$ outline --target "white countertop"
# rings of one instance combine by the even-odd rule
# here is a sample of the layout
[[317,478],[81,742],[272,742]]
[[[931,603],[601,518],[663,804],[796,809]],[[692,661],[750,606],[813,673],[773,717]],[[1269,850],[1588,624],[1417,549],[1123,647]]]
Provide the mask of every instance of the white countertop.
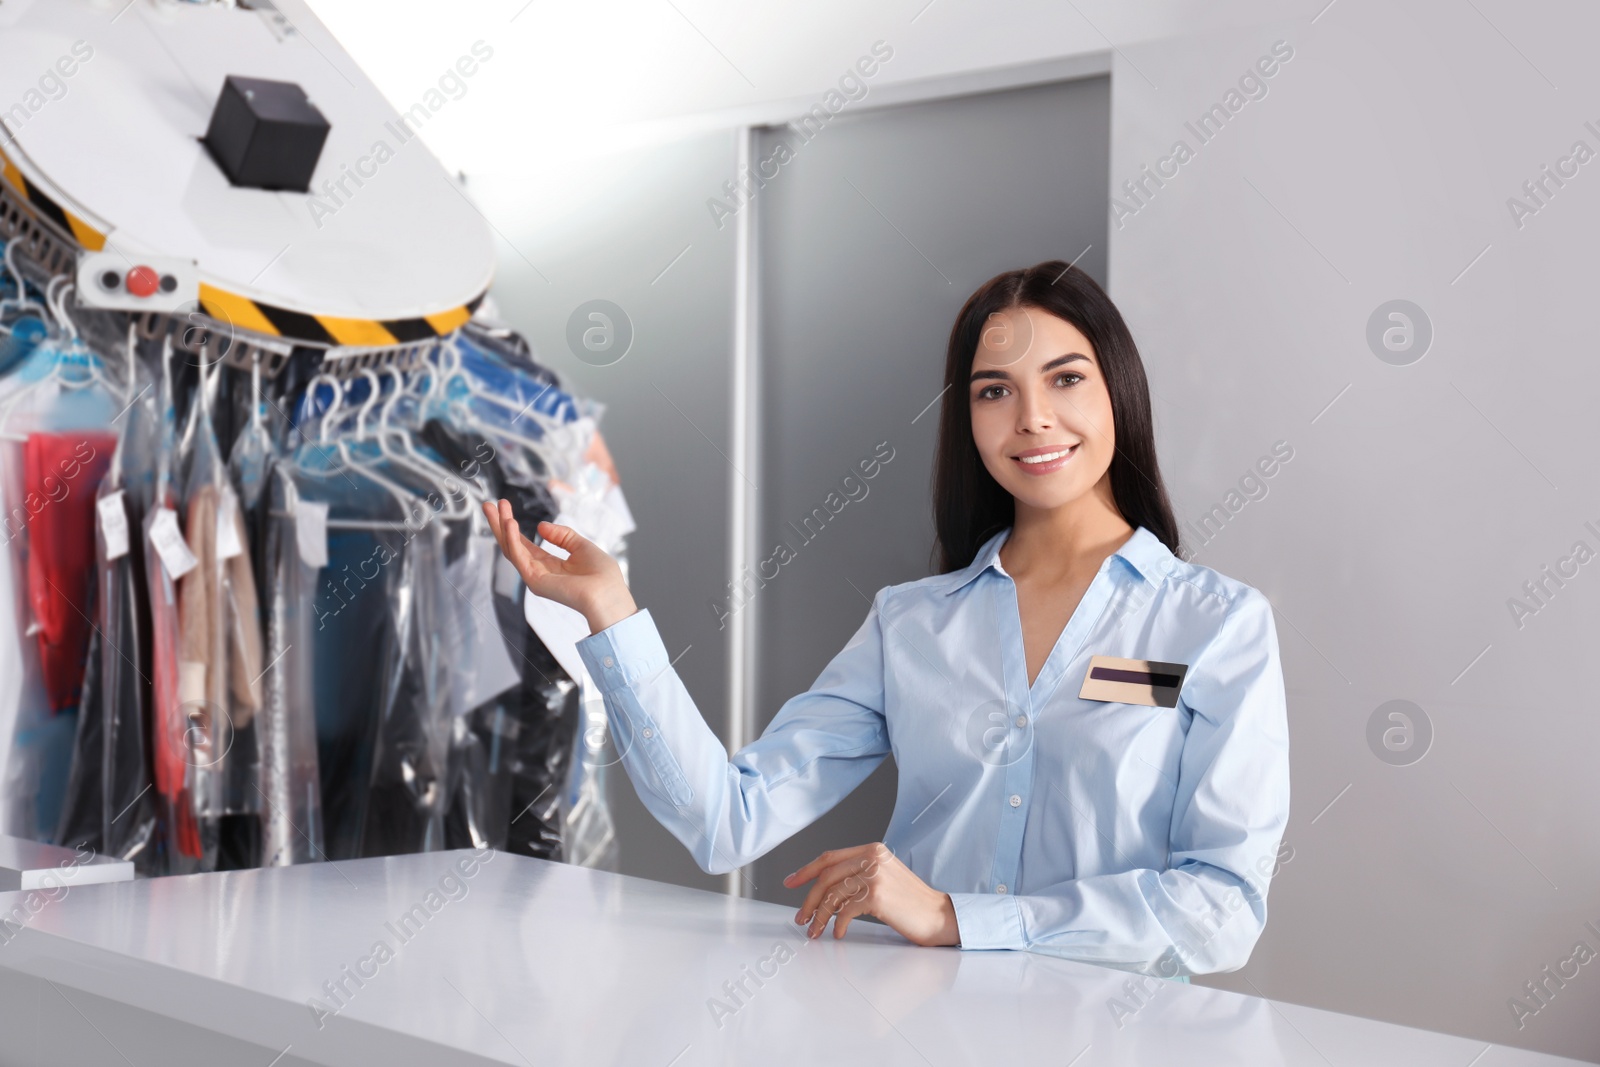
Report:
[[[1118,1022],[1111,1001],[1134,1007],[1129,973],[1027,953],[917,948],[883,926],[857,921],[844,940],[805,941],[789,908],[495,852],[465,879],[456,867],[468,851],[77,887],[41,907],[0,949],[0,1062],[184,1064],[218,1056],[212,1037],[259,1064],[620,1064],[671,1067],[716,1063],[869,1063],[885,1067],[957,1064],[1148,1065],[1404,1065],[1408,1067],[1551,1067],[1579,1062],[1500,1046],[1483,1056],[1485,1043],[1200,987],[1151,980],[1144,1005]],[[335,1008],[322,983],[345,978],[342,1009],[318,1022],[310,997]],[[0,894],[0,915],[12,913],[25,893]],[[748,995],[731,998],[723,985],[743,978]],[[406,928],[397,923],[416,904],[422,909]],[[358,987],[343,968],[369,974]],[[383,941],[392,958],[373,955]]]

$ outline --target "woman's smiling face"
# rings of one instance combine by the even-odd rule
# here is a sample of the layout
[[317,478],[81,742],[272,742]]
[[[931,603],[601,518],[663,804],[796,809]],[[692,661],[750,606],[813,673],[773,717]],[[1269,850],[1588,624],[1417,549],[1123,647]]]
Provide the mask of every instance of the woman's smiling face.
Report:
[[1052,511],[1092,490],[1105,476],[1114,454],[1115,442],[1111,398],[1092,345],[1076,327],[1062,319],[1033,307],[1014,307],[990,316],[981,334],[970,372],[969,399],[973,439],[987,471],[1023,506]]

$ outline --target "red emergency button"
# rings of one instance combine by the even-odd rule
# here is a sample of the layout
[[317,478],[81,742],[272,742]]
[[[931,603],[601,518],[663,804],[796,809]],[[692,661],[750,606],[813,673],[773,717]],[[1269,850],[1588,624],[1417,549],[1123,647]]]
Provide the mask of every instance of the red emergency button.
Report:
[[138,297],[148,297],[157,292],[160,284],[160,278],[157,272],[150,267],[141,265],[135,267],[128,271],[125,280],[126,289],[131,294]]

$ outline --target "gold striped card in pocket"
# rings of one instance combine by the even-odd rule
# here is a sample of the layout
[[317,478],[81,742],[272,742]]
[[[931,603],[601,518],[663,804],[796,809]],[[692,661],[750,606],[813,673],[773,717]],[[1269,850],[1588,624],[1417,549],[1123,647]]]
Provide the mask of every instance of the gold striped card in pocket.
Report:
[[1169,708],[1176,706],[1182,681],[1188,665],[1182,664],[1093,655],[1079,695],[1081,699],[1126,703]]

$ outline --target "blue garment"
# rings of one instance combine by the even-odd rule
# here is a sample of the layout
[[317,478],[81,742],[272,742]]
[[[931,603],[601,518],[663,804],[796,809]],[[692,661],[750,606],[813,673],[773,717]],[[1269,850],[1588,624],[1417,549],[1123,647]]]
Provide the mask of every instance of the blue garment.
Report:
[[[648,612],[643,610],[577,645],[615,721],[623,762],[645,805],[711,873],[747,864],[832,808],[892,752],[900,772],[896,805],[883,842],[928,885],[950,894],[965,949],[1026,949],[1164,977],[1234,970],[1244,965],[1266,921],[1266,886],[1275,867],[1290,805],[1285,695],[1271,605],[1258,590],[1202,566],[1178,560],[1148,529],[1141,527],[1102,564],[1030,689],[1015,586],[998,558],[1007,530],[989,539],[966,569],[881,590],[862,626],[807,692],[788,700],[762,735],[729,759],[677,677]],[[1182,663],[1189,666],[1174,708],[1079,699],[1078,692],[1094,655]]]

